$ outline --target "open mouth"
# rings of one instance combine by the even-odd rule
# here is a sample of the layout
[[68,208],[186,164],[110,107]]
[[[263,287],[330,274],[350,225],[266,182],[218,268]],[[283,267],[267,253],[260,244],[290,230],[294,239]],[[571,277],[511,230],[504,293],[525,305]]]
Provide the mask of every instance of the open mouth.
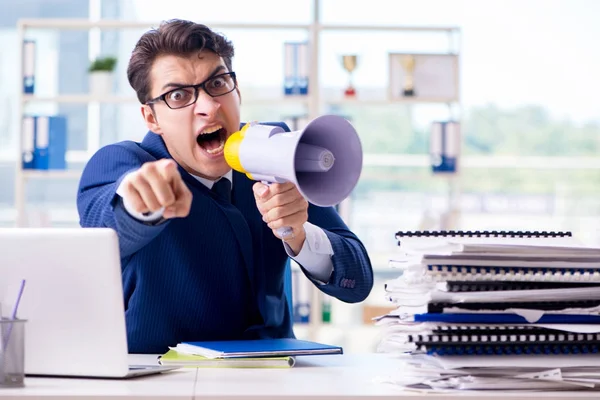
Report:
[[200,133],[197,137],[197,142],[199,146],[209,154],[216,155],[222,152],[224,148],[227,132],[223,127],[219,126],[214,126],[216,127],[206,129],[204,132]]

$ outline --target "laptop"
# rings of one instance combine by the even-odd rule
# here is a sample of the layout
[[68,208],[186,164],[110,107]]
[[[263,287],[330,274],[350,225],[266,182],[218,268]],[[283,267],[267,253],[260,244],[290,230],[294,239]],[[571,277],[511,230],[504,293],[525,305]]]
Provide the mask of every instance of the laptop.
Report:
[[22,279],[27,280],[16,317],[27,320],[25,328],[25,375],[113,378],[126,378],[163,372],[175,368],[156,365],[129,366],[118,238],[115,230],[103,228],[0,228],[0,301],[4,317],[8,316],[13,305]]

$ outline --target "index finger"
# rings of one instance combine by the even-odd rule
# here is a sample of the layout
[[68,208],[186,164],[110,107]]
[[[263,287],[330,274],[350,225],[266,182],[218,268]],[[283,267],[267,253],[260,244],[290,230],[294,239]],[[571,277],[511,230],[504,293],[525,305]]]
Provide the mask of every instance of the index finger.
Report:
[[177,168],[177,164],[174,160],[170,159],[163,159],[158,162],[157,169],[159,173],[166,182],[170,183],[174,181],[181,176]]
[[180,179],[173,182],[173,189],[176,197],[176,201],[170,208],[173,210],[174,216],[181,217],[185,217],[189,214],[191,206],[192,200],[192,194],[191,192],[183,181]]
[[284,193],[288,191],[292,190],[296,187],[293,183],[288,181],[289,182],[279,183],[275,183],[270,186],[270,190],[272,194],[272,195]]

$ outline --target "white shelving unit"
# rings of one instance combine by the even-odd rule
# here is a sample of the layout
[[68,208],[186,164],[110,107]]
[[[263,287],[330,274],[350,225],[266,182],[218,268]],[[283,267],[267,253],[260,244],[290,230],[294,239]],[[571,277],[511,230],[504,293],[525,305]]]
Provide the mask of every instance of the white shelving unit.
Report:
[[[389,99],[385,96],[371,98],[351,98],[345,98],[340,95],[336,98],[324,98],[319,79],[320,63],[319,58],[322,33],[335,31],[344,32],[426,32],[446,35],[448,40],[448,53],[458,55],[460,50],[460,30],[456,27],[383,26],[371,25],[336,25],[322,24],[319,13],[320,7],[319,0],[313,0],[313,12],[311,24],[261,24],[239,23],[217,23],[203,22],[208,26],[221,32],[225,32],[229,29],[268,30],[306,30],[310,47],[309,87],[307,96],[278,96],[271,98],[244,98],[244,105],[253,104],[301,104],[306,108],[308,118],[312,119],[323,113],[328,106],[339,105],[373,106],[395,104],[400,106],[426,103],[448,105],[450,115],[457,119],[454,109],[460,109],[459,99],[423,98],[411,98]],[[18,39],[21,44],[26,37],[28,29],[75,30],[88,30],[96,32],[103,30],[147,29],[158,26],[159,22],[133,22],[113,20],[33,19],[25,19],[18,22]],[[22,170],[21,151],[23,147],[22,123],[19,123],[18,153],[16,158],[15,199],[17,226],[26,226],[26,190],[27,182],[37,179],[78,179],[80,171],[54,171]],[[39,96],[21,93],[19,104],[19,116],[23,117],[26,105],[34,102],[84,104],[88,104],[88,111],[92,109],[98,110],[98,104],[111,103],[116,104],[137,103],[135,96],[111,95],[101,97],[83,94],[78,95]],[[322,293],[315,288],[312,293],[310,324],[305,329],[306,337],[315,338],[322,319]],[[92,146],[85,151],[72,152],[67,155],[67,160],[75,160],[84,161],[98,149]],[[364,165],[381,165],[382,159],[365,154]],[[410,167],[413,160],[419,166],[423,163],[424,157],[419,156],[406,160]],[[23,74],[22,55],[18,54],[20,66],[21,80]],[[88,143],[99,143],[99,138],[89,138]],[[341,206],[342,217],[347,217],[344,213],[349,207]]]

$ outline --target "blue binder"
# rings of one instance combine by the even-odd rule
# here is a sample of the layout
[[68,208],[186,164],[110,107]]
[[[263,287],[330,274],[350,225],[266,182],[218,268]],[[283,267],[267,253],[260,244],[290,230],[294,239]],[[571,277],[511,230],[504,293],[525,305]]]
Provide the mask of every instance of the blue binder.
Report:
[[284,42],[284,69],[284,95],[307,95],[309,82],[308,71],[308,59],[309,55],[308,42]]
[[433,173],[456,173],[458,165],[458,159],[460,148],[460,126],[458,122],[454,121],[433,122],[431,129],[430,142],[430,154]]
[[34,136],[35,140],[34,159],[34,165],[35,169],[44,170],[57,170],[66,169],[66,159],[65,159],[67,143],[67,127],[66,118],[62,116],[37,116],[35,119],[35,131]]
[[35,117],[31,116],[24,116],[22,122],[22,169],[35,169]]
[[184,342],[176,347],[177,349],[184,348],[189,350],[193,350],[196,354],[211,358],[257,357],[275,357],[288,356],[343,354],[342,347],[301,340],[290,338],[283,338],[280,339],[244,340],[222,341]]
[[35,70],[36,42],[32,40],[23,40],[23,93],[29,94],[33,94],[35,90]]

